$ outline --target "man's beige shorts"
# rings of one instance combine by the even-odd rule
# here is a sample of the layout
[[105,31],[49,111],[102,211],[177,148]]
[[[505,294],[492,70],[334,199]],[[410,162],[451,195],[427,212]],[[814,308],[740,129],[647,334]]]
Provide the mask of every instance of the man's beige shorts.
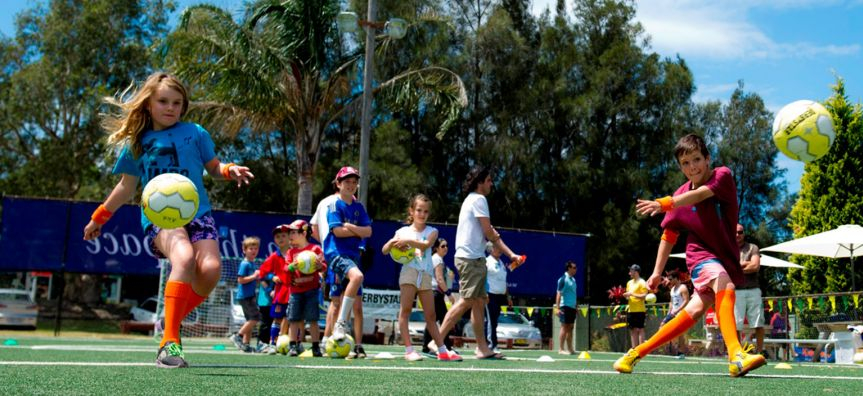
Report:
[[486,258],[470,259],[455,257],[455,266],[459,274],[459,293],[462,298],[483,298],[487,296],[486,286],[487,276]]
[[399,285],[411,285],[415,287],[419,290],[431,290],[432,286],[432,277],[428,272],[420,271],[415,268],[407,266],[404,266],[400,272],[399,281]]

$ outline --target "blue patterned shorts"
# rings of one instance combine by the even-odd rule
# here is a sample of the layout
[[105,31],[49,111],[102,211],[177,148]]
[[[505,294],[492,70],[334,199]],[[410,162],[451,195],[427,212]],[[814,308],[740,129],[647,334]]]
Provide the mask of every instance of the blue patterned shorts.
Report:
[[[192,244],[201,240],[218,240],[218,231],[215,225],[215,221],[211,215],[207,214],[193,220],[188,224],[183,227],[186,231]],[[149,247],[154,256],[161,259],[167,257],[155,246],[155,239],[161,228],[152,224],[150,224],[145,231],[145,236],[149,238]]]

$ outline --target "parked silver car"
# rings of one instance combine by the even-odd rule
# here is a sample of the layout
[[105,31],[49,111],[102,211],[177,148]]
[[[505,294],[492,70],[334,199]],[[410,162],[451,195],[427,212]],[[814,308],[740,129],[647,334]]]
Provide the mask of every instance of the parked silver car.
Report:
[[[534,326],[533,322],[526,319],[523,315],[510,312],[501,312],[498,320],[497,335],[499,344],[505,346],[508,339],[512,339],[513,346],[518,346],[534,348],[542,348],[542,337],[539,329]],[[464,332],[466,337],[471,338],[475,338],[473,329],[470,324],[466,324]]]
[[38,306],[34,301],[32,295],[28,292],[24,290],[14,289],[0,289],[0,326],[6,326],[23,327],[32,329],[36,328],[38,313]]

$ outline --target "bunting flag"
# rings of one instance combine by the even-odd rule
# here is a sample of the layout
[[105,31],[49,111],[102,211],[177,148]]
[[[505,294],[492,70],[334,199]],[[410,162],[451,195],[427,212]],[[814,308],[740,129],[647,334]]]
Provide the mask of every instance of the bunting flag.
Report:
[[836,296],[829,296],[829,299],[832,309],[831,313],[832,312],[837,312],[836,309]]
[[588,315],[588,309],[587,307],[583,307],[582,306],[581,311],[583,317],[587,317]]
[[852,297],[854,302],[855,308],[859,308],[859,295],[853,295]]
[[790,297],[787,301],[788,311],[790,314],[793,310],[792,300]]
[[515,314],[520,314],[520,311],[518,307],[514,307],[513,310]]
[[530,317],[532,316],[535,309],[534,307],[528,307],[527,310],[528,316]]
[[827,304],[825,299],[824,296],[822,296],[818,298],[818,308],[822,311],[826,311],[826,304]]
[[507,313],[508,309],[508,306],[502,306],[501,308],[501,312],[503,313]]
[[777,300],[778,304],[778,311],[779,313],[784,315],[784,305],[781,300]]
[[840,301],[841,301],[843,309],[848,310],[846,309],[850,308],[850,304],[847,296],[842,296]]
[[812,297],[807,297],[807,299],[806,299],[808,303],[808,309],[810,309],[810,311],[813,307],[814,298]]
[[607,307],[607,309],[606,310],[608,315],[611,315],[611,309],[612,311],[611,307]]
[[767,300],[767,301],[769,308],[771,312],[774,310],[774,300],[770,299]]
[[[806,305],[803,300],[798,299],[796,302],[797,306],[797,311],[803,311],[806,307]],[[812,298],[809,298],[809,309],[811,309],[812,305]]]
[[657,307],[655,305],[651,308],[653,308],[653,314],[654,316],[658,316],[657,311]]
[[420,299],[417,299],[416,301],[417,307],[418,309],[422,309],[422,304]]

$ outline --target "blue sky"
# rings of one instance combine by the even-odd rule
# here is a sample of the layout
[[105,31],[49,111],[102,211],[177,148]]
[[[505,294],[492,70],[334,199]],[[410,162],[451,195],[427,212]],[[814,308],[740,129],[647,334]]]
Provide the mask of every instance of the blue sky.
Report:
[[[863,102],[863,0],[638,0],[636,17],[650,37],[651,49],[664,56],[681,56],[692,69],[697,87],[695,101],[727,100],[741,79],[747,91],[757,93],[763,98],[768,108],[775,113],[785,104],[801,99],[821,101],[829,97],[836,75],[844,77],[848,98],[855,103]],[[14,15],[32,5],[32,0],[0,0],[0,32],[7,37],[14,35]],[[790,192],[798,191],[803,164],[780,155],[779,166],[788,169],[786,178]],[[242,8],[243,0],[209,0],[213,4],[237,12]],[[555,5],[557,0],[533,0],[534,14]],[[203,2],[199,0],[179,0],[180,8]]]

